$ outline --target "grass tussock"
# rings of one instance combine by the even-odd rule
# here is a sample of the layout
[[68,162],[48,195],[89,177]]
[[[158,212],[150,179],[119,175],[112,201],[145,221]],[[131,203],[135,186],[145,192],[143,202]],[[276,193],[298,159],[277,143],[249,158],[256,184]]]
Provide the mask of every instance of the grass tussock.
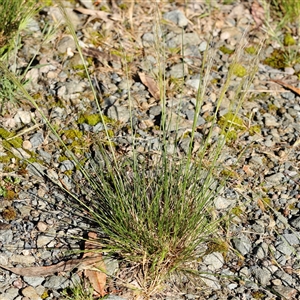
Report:
[[[234,77],[237,64],[249,65],[235,89],[235,96],[231,101],[229,108],[234,118],[238,113],[242,103],[245,99],[256,70],[257,57],[250,63],[245,64],[242,59],[243,45],[234,54],[229,68],[228,75],[219,91],[215,109],[206,130],[200,133],[197,128],[197,120],[201,112],[201,108],[207,96],[208,87],[210,83],[210,74],[214,61],[209,49],[206,50],[196,102],[194,119],[188,134],[188,150],[184,153],[179,151],[178,145],[181,137],[178,131],[168,131],[170,120],[166,103],[166,78],[164,68],[160,70],[158,81],[160,87],[162,114],[159,137],[160,148],[157,152],[139,153],[137,140],[131,119],[132,149],[130,154],[121,157],[116,151],[106,126],[100,103],[98,103],[99,115],[105,127],[108,143],[106,148],[101,145],[91,154],[88,168],[80,165],[75,155],[69,150],[36,102],[29,94],[21,83],[1,64],[6,76],[11,79],[24,95],[39,112],[60,143],[64,146],[69,158],[76,162],[89,185],[90,194],[84,199],[72,195],[77,202],[73,205],[88,217],[92,221],[101,237],[99,244],[102,250],[116,254],[124,260],[138,267],[137,276],[141,288],[145,296],[148,297],[162,288],[164,281],[176,271],[180,271],[203,255],[200,249],[202,245],[212,239],[217,230],[220,219],[215,219],[213,201],[225,185],[226,179],[219,176],[221,168],[220,157],[228,135],[233,126],[228,124],[218,131],[219,110]],[[68,22],[69,29],[77,44],[79,53],[83,58],[72,23]],[[97,98],[88,72],[91,88]],[[159,44],[158,53],[164,48]]]
[[36,1],[30,0],[3,0],[0,4],[0,55],[2,55],[10,46],[14,38],[22,27],[23,24],[25,24],[29,17],[33,15],[37,8]]

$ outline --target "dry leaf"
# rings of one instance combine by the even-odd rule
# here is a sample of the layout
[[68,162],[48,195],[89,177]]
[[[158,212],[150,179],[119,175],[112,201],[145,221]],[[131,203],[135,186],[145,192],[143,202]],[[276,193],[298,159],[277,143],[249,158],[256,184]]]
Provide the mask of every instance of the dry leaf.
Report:
[[80,7],[74,9],[77,11],[85,15],[87,15],[92,16],[92,17],[101,19],[107,23],[109,23],[113,21],[116,21],[121,20],[120,16],[117,14],[113,14],[98,10],[87,9]]
[[91,48],[91,47],[89,48],[83,48],[82,50],[84,55],[95,58],[96,59],[104,66],[109,67],[109,62],[114,61],[120,62],[121,60],[119,56],[102,51],[101,51],[96,48]]
[[[105,274],[105,270],[106,271],[104,262],[103,262],[101,253],[94,251],[89,251],[84,253],[83,257],[85,258],[92,257],[96,257],[99,259],[95,263],[89,266],[84,272],[86,278],[88,279],[92,286],[95,292],[102,297],[106,294],[105,290],[106,280],[107,275]],[[87,250],[91,250],[99,248],[99,243],[97,243],[97,234],[89,231],[88,236],[89,239],[85,241],[85,249]],[[95,240],[94,244],[93,240]]]
[[138,74],[142,82],[148,89],[151,95],[157,100],[161,99],[160,98],[160,92],[157,83],[154,79],[147,75],[143,73],[139,72]]
[[253,170],[248,166],[250,165],[244,165],[243,167],[243,171],[249,176],[253,176],[255,174]]
[[262,25],[265,18],[265,12],[263,7],[256,1],[254,1],[251,7],[251,13],[256,24],[256,28],[258,28]]
[[260,209],[264,212],[265,212],[265,207],[264,202],[260,199],[258,199],[257,203]]
[[56,273],[72,271],[73,269],[78,268],[78,270],[82,270],[87,268],[89,265],[93,265],[99,261],[99,257],[86,257],[88,258],[80,259],[72,259],[67,261],[63,261],[59,263],[52,265],[47,266],[29,267],[9,267],[2,265],[0,265],[0,267],[13,273],[18,275],[25,276],[29,276],[33,277],[44,276],[52,275]]
[[280,80],[271,79],[271,81],[272,81],[292,91],[298,95],[299,97],[300,95],[300,89],[286,83]]

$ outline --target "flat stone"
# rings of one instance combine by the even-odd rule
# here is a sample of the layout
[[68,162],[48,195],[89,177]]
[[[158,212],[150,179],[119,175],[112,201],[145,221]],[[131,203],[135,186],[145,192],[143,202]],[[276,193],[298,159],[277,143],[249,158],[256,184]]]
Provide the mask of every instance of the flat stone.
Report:
[[262,286],[264,286],[268,285],[271,279],[271,272],[267,269],[263,267],[264,268],[256,267],[252,272],[254,276]]
[[188,68],[186,64],[179,63],[171,66],[169,73],[168,71],[168,75],[173,78],[181,78],[188,74]]
[[174,23],[180,27],[184,27],[188,25],[189,22],[185,15],[179,10],[176,10],[168,12],[163,15],[163,18],[170,21]]
[[32,149],[32,144],[29,140],[25,140],[24,142],[23,140],[22,147],[23,149],[28,150]]
[[295,297],[297,294],[297,290],[287,286],[280,285],[278,286],[273,286],[272,288],[278,293],[286,299],[293,300],[291,299],[295,299]]
[[18,111],[15,116],[14,118],[16,122],[20,123],[21,121],[24,124],[29,124],[31,121],[31,112],[27,111]]
[[264,117],[264,122],[266,127],[276,127],[280,126],[280,123],[278,122],[277,121],[276,117],[275,117],[272,115],[268,113],[266,113],[262,116]]
[[13,254],[10,258],[10,262],[13,263],[24,265],[31,265],[36,262],[36,261],[35,257],[27,255],[25,255]]
[[41,234],[43,235],[39,235],[37,239],[37,246],[38,248],[43,247],[50,243],[53,239],[53,238],[54,237],[45,235]]
[[33,287],[36,287],[40,285],[44,282],[45,278],[43,277],[38,277],[32,276],[34,277],[28,276],[23,276],[23,280],[29,285]]
[[74,51],[76,49],[76,45],[74,40],[73,37],[68,35],[68,36],[63,37],[59,42],[57,46],[57,51],[62,54],[68,53],[67,52],[68,48]]
[[1,230],[0,233],[0,242],[4,244],[4,245],[7,244],[11,243],[13,238],[13,233],[11,229],[7,229],[9,230]]
[[108,117],[112,119],[117,120],[124,123],[128,122],[130,118],[130,112],[126,107],[122,106],[116,106],[114,105],[110,107],[109,108],[107,112]]
[[56,290],[59,289],[63,289],[69,286],[70,284],[70,282],[66,277],[53,275],[53,276],[48,277],[44,283],[43,286],[47,288]]
[[240,238],[234,238],[232,241],[235,248],[237,250],[243,255],[245,255],[250,252],[250,251],[252,247],[252,243],[249,239],[249,238],[245,236],[241,236]]
[[38,132],[34,134],[33,134],[31,138],[30,137],[30,141],[31,143],[33,148],[37,148],[38,146],[42,145],[44,141],[44,137],[42,132]]
[[12,287],[8,289],[5,292],[0,295],[1,297],[0,299],[3,300],[11,300],[16,298],[19,294],[19,289],[17,288]]
[[236,201],[235,199],[228,199],[224,197],[220,196],[217,196],[215,200],[214,201],[214,202],[216,209],[220,210],[225,209],[231,206],[235,205]]
[[279,184],[285,177],[283,173],[279,172],[280,173],[277,173],[270,175],[265,176],[265,180],[270,183]]
[[219,290],[221,287],[217,278],[218,277],[208,274],[203,274],[205,275],[201,276],[201,280],[209,287],[214,290]]
[[21,294],[31,300],[41,300],[40,296],[37,293],[34,288],[35,287],[29,286],[27,286],[27,287],[23,289],[21,293],[23,293]]
[[222,254],[218,252],[214,252],[214,253],[209,254],[203,257],[203,263],[207,265],[209,270],[214,271],[218,270],[218,269],[222,268],[222,267],[224,263],[224,259]]
[[293,219],[289,222],[291,225],[297,229],[300,229],[300,217],[296,217],[298,218]]

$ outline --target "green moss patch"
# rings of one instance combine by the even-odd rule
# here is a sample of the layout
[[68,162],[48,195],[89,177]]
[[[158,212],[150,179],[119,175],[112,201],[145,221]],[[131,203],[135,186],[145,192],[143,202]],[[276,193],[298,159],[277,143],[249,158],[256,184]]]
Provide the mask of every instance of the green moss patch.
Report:
[[82,124],[85,123],[91,126],[94,126],[101,122],[102,122],[102,118],[105,124],[114,124],[116,121],[108,117],[103,115],[101,119],[101,116],[98,114],[83,114],[79,117],[78,122],[78,124]]
[[247,70],[243,65],[236,63],[233,67],[233,74],[238,77],[243,77],[247,75]]
[[230,55],[234,53],[236,51],[231,49],[230,49],[225,46],[221,46],[219,49],[222,53]]

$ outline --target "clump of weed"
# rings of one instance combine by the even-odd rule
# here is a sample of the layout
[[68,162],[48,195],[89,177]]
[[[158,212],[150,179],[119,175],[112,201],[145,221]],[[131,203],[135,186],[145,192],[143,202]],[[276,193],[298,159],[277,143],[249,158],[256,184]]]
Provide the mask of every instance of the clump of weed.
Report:
[[17,216],[17,214],[14,208],[10,206],[10,207],[5,208],[2,212],[2,216],[5,220],[10,221],[15,220]]
[[296,44],[296,42],[292,35],[288,33],[284,36],[283,44],[284,42],[284,46],[292,46]]
[[238,77],[243,77],[247,75],[247,70],[243,65],[239,64],[235,64],[233,70],[233,74]]
[[221,46],[219,49],[222,53],[231,55],[232,54],[236,51],[235,50],[229,49],[229,48],[225,46]]
[[78,124],[82,124],[85,123],[91,126],[95,126],[96,125],[103,120],[104,123],[108,124],[112,124],[116,123],[116,121],[106,116],[102,116],[99,114],[83,114],[79,117],[78,122]]

